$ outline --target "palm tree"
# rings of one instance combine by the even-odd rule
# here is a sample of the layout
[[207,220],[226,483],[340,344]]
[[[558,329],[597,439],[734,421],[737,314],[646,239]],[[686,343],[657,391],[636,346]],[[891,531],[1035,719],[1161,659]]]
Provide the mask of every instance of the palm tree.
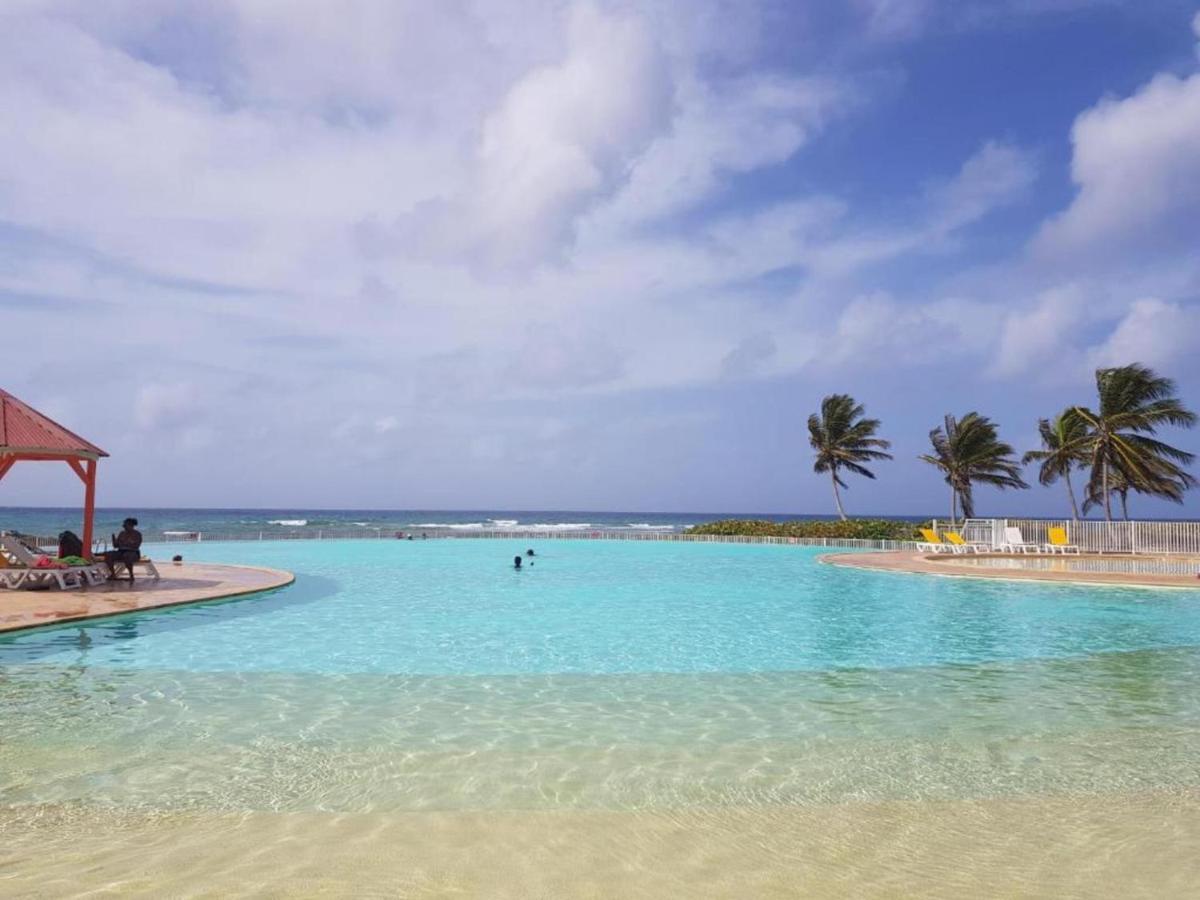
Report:
[[1042,442],[1042,449],[1028,451],[1021,459],[1023,466],[1040,460],[1039,481],[1041,485],[1051,485],[1061,477],[1065,482],[1070,502],[1073,520],[1079,519],[1079,511],[1070,475],[1071,469],[1085,463],[1088,458],[1087,452],[1080,445],[1080,439],[1086,436],[1087,429],[1082,420],[1068,409],[1051,420],[1039,419],[1038,427]]
[[951,521],[956,522],[960,500],[965,519],[974,516],[973,483],[987,484],[1003,489],[1029,487],[1020,476],[1020,465],[1014,457],[1015,452],[1011,446],[999,440],[996,425],[989,419],[973,411],[959,419],[947,414],[943,425],[929,432],[934,454],[920,455],[920,459],[938,468],[951,488]]
[[880,424],[880,420],[864,418],[864,407],[847,394],[833,394],[823,398],[820,414],[809,415],[808,424],[811,446],[817,452],[813,470],[818,473],[830,472],[837,511],[841,519],[846,520],[838,487],[848,488],[840,475],[842,468],[873,480],[876,476],[863,464],[874,460],[893,459],[887,451],[891,443],[875,436]]
[[1197,423],[1197,415],[1186,408],[1175,395],[1175,382],[1158,375],[1148,367],[1136,363],[1122,367],[1096,370],[1096,382],[1099,399],[1098,411],[1076,405],[1069,412],[1081,419],[1086,430],[1084,435],[1073,440],[1066,449],[1086,452],[1091,466],[1088,495],[1104,502],[1106,520],[1112,520],[1111,494],[1115,484],[1123,481],[1125,488],[1181,502],[1183,492],[1197,482],[1183,467],[1193,461],[1194,455],[1152,438],[1160,426],[1171,425],[1189,428]]
[[[1163,475],[1155,475],[1152,482],[1138,486],[1132,485],[1120,470],[1114,469],[1109,473],[1109,494],[1115,494],[1121,501],[1121,516],[1124,520],[1129,521],[1128,496],[1131,491],[1155,496],[1182,504],[1184,499],[1184,493],[1191,484],[1190,480],[1176,479]],[[1082,507],[1085,516],[1091,509],[1104,506],[1104,498],[1098,493],[1094,493],[1089,490]]]

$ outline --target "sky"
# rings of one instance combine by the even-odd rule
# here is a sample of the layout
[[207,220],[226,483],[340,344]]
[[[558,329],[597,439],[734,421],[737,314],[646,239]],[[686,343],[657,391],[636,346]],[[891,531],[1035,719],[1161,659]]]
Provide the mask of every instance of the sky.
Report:
[[[416,2],[349,0],[7,0],[0,7],[0,385],[102,446],[100,505],[153,506],[833,512],[828,479],[813,473],[805,421],[828,392],[851,393],[878,419],[896,457],[844,494],[852,515],[946,513],[949,489],[918,457],[944,415],[981,411],[1020,452],[1038,446],[1037,419],[1094,400],[1094,369],[1140,361],[1175,379],[1185,403],[1200,409],[1200,13],[1196,0],[848,0],[836,3],[771,0],[532,0]],[[81,486],[66,467],[23,464],[0,483],[0,505],[76,504]],[[1019,492],[978,491],[978,513],[1063,515],[1066,492],[1058,485]],[[1134,516],[1200,516],[1200,490],[1182,507],[1134,497]],[[1169,442],[1200,452],[1200,430],[1168,434]]]

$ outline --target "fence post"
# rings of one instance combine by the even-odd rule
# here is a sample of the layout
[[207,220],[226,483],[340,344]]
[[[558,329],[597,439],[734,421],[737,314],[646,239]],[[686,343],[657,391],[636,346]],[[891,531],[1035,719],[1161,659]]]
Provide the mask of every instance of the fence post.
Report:
[[1131,554],[1138,554],[1138,547],[1136,521],[1132,520],[1129,522],[1130,528],[1130,542]]

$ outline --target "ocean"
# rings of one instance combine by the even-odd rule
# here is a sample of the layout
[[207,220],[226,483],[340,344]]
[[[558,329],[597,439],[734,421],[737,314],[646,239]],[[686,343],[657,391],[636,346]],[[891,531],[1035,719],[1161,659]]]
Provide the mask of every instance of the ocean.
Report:
[[[676,512],[556,510],[406,510],[103,508],[96,511],[95,535],[101,539],[116,531],[126,516],[136,517],[147,540],[154,540],[173,532],[200,533],[207,537],[249,538],[261,535],[264,539],[308,536],[313,530],[334,532],[419,533],[439,534],[478,531],[534,531],[563,532],[600,530],[679,532],[688,527],[720,519],[760,519],[776,521],[831,519],[832,515],[707,512],[682,513]],[[0,507],[0,529],[40,536],[54,536],[64,530],[81,530],[80,508]],[[918,516],[880,516],[900,520],[923,518]]]

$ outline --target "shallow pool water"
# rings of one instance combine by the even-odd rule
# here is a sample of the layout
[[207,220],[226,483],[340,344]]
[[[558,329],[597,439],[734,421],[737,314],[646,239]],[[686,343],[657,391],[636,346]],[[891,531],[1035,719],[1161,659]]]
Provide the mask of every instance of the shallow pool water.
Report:
[[[99,833],[179,816],[197,854],[215,852],[230,814],[299,817],[260,823],[283,847],[352,816],[364,835],[407,832],[415,815],[447,815],[478,840],[504,815],[618,816],[611,826],[626,836],[641,826],[676,842],[678,822],[699,815],[700,830],[729,826],[757,847],[794,826],[813,852],[850,853],[823,843],[821,825],[800,828],[799,810],[861,836],[845,804],[871,804],[872,813],[934,821],[929,803],[1008,804],[1046,797],[1047,824],[1060,828],[1064,798],[1089,797],[1070,840],[1103,844],[1119,797],[1155,809],[1148,797],[1194,797],[1200,776],[1200,592],[936,578],[821,565],[818,550],[794,547],[555,540],[537,544],[533,565],[514,572],[511,559],[529,544],[488,540],[190,544],[177,549],[191,559],[268,565],[297,572],[295,586],[263,596],[58,627],[0,639],[0,813],[38,841],[9,863],[27,873],[50,851],[72,852]],[[682,884],[702,883],[725,844],[697,850],[689,832],[679,851]],[[531,820],[544,843],[566,820]],[[1137,850],[1142,861],[1171,850],[1166,842]],[[1191,801],[1179,829],[1198,824]],[[785,884],[790,855],[775,859]],[[886,888],[896,870],[875,873]]]

